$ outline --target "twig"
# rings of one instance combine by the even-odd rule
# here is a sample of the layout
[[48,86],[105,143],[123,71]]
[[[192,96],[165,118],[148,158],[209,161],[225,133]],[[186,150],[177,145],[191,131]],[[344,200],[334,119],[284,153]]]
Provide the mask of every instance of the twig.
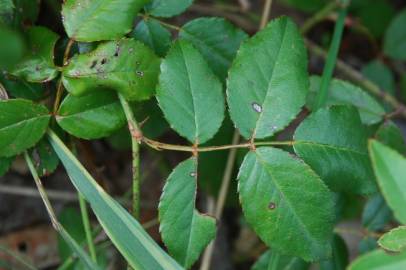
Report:
[[338,7],[338,5],[336,1],[333,1],[327,5],[322,9],[316,13],[303,23],[302,28],[301,26],[301,31],[303,35],[305,34],[311,29],[318,23],[322,21],[333,11]]
[[263,29],[266,25],[269,19],[271,11],[272,1],[273,0],[266,0],[265,4],[264,5],[263,11],[260,24],[260,29]]
[[316,110],[322,107],[325,103],[327,99],[330,82],[332,78],[341,42],[343,32],[344,28],[345,19],[347,14],[347,8],[344,6],[339,9],[339,16],[336,22],[332,41],[326,60],[325,66],[323,72],[320,88],[318,93],[316,97],[316,100],[314,108]]
[[[54,103],[53,112],[55,115],[58,110],[59,106],[59,105],[61,101],[64,88],[63,86],[62,79],[62,74],[61,77],[58,82],[56,97]],[[63,60],[63,66],[67,65],[67,63],[72,46],[73,45],[75,41],[73,39],[69,39],[69,40],[65,49]]]
[[[21,196],[36,197],[40,197],[39,193],[38,195],[38,190],[34,188],[18,186],[15,186],[0,184],[0,193],[15,195]],[[66,201],[70,202],[77,201],[78,198],[76,194],[72,192],[68,192],[55,190],[47,190],[47,193],[50,200],[57,200]]]
[[132,187],[133,196],[132,203],[132,213],[135,218],[138,219],[140,215],[140,166],[139,145],[141,141],[142,137],[142,133],[135,118],[133,113],[129,104],[121,94],[119,94],[119,98],[127,119],[129,130],[131,134],[132,148],[132,174],[133,172]]

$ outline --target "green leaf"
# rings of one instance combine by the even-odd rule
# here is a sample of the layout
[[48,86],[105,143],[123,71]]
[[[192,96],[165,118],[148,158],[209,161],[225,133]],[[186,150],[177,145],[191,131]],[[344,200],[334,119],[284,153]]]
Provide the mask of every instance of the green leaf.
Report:
[[91,92],[100,91],[101,88],[107,88],[117,90],[129,100],[146,100],[154,94],[159,72],[160,59],[146,46],[140,42],[133,39],[120,39],[122,40],[108,42],[100,44],[97,49],[86,54],[76,55],[70,60],[70,64],[63,70],[63,84],[70,93],[76,96],[80,96]]
[[371,140],[369,147],[370,154],[377,181],[382,193],[388,205],[393,211],[395,216],[401,223],[406,224],[406,213],[403,208],[406,204],[406,182],[404,181],[406,173],[406,159],[397,152],[377,141]]
[[0,81],[12,97],[32,100],[34,101],[38,101],[44,98],[46,90],[42,84],[34,83],[30,83],[18,78],[13,78],[6,75],[0,74]]
[[359,242],[358,247],[359,255],[361,255],[372,251],[378,248],[378,246],[376,238],[372,237],[365,237]]
[[294,138],[294,149],[297,154],[316,171],[332,190],[337,191],[343,191],[360,194],[368,194],[376,191],[376,186],[374,182],[374,177],[367,151],[367,137],[363,126],[360,119],[358,111],[353,106],[334,106],[330,108],[323,108],[313,113],[304,120],[295,131]]
[[0,24],[0,40],[3,40],[0,43],[0,68],[3,69],[7,68],[7,69],[11,68],[15,64],[23,57],[25,50],[25,45],[22,37],[20,33],[10,28]]
[[178,165],[169,176],[160,201],[159,208],[160,231],[164,242],[172,256],[185,268],[190,268],[197,259],[203,250],[215,236],[216,232],[216,219],[199,213],[195,208],[197,181],[197,162],[196,158],[192,157]]
[[401,252],[405,250],[406,248],[406,226],[400,226],[396,228],[395,228],[381,236],[379,240],[378,239],[378,244],[384,249],[388,251],[395,252]]
[[14,159],[14,157],[4,158],[6,157],[0,157],[0,177],[4,175],[9,169]]
[[228,102],[231,118],[242,135],[246,138],[265,138],[273,135],[278,131],[283,130],[298,114],[305,103],[308,87],[307,56],[303,41],[299,31],[291,19],[283,17],[272,21],[264,30],[259,32],[253,37],[242,44],[233,63],[229,73],[227,95]]
[[159,56],[165,56],[171,44],[171,33],[165,28],[157,21],[151,18],[149,19],[140,21],[132,33],[132,37],[133,37],[147,45]]
[[386,122],[382,124],[376,132],[375,137],[377,140],[401,153],[406,154],[406,143],[403,135],[402,132],[396,124],[391,121],[386,121]]
[[104,40],[114,40],[123,36],[131,31],[134,20],[140,10],[149,0],[122,0],[118,1],[104,0],[94,0],[90,1],[86,0],[66,0],[63,5],[62,12],[62,19],[67,35],[72,39],[79,41],[90,42]]
[[[275,269],[280,270],[307,270],[309,267],[309,263],[306,262],[299,258],[295,257],[291,257],[287,256],[279,255],[279,259]],[[251,270],[268,270],[268,267],[270,263],[272,256],[272,252],[269,250],[264,253],[261,256],[252,267]]]
[[86,199],[90,204],[101,225],[114,244],[131,266],[136,269],[152,269],[161,270],[182,269],[176,262],[161,249],[145,231],[139,223],[119,204],[106,193],[97,183],[63,143],[56,134],[50,131],[49,138],[51,144],[65,167],[72,182],[76,188]]
[[389,93],[393,95],[395,95],[395,79],[393,74],[391,70],[383,63],[379,60],[375,60],[370,62],[362,68],[362,74],[367,78],[376,84],[381,88],[385,90]]
[[157,90],[157,99],[165,117],[176,131],[181,135],[185,137],[191,142],[201,144],[207,141],[214,136],[220,127],[224,117],[224,101],[221,82],[217,78],[210,69],[202,56],[191,44],[186,41],[179,40],[174,45],[169,52],[166,58],[162,61],[161,68],[161,73],[159,79],[159,86]]
[[44,138],[39,141],[39,142],[36,146],[36,147],[32,149],[31,153],[32,159],[34,162],[35,169],[37,170],[38,174],[40,177],[47,176],[55,171],[59,164],[59,160],[58,157],[53,149],[49,143],[45,138]]
[[10,22],[12,19],[15,7],[13,1],[14,0],[4,0],[0,2],[0,24],[4,25],[10,23]]
[[362,216],[362,225],[370,231],[375,231],[382,230],[386,224],[390,221],[392,217],[392,213],[390,209],[387,205],[384,199],[380,194],[376,194],[369,199],[366,204],[363,211]]
[[247,34],[226,20],[222,18],[208,17],[210,18],[201,18],[195,19],[189,22],[182,27],[179,33],[179,37],[192,43],[200,52],[208,62],[209,65],[216,75],[223,80],[227,77],[227,73],[236,54],[242,42],[248,37]]
[[4,100],[0,101],[0,156],[9,157],[16,155],[33,146],[42,138],[48,126],[50,118],[49,112],[44,106],[35,104],[28,100],[16,99]]
[[52,80],[58,75],[58,71],[55,66],[53,61],[54,57],[54,48],[59,36],[45,27],[36,26],[31,28],[27,31],[28,51],[21,61],[11,70],[11,74],[30,82],[46,82]]
[[39,13],[40,0],[13,0],[15,6],[12,23],[15,27],[24,29],[28,25],[34,25],[37,20]]
[[186,10],[191,4],[192,4],[193,0],[152,0],[150,4],[145,7],[146,11],[150,14],[154,16],[161,17],[171,17],[179,14]]
[[406,9],[403,9],[392,21],[389,26],[386,32],[384,40],[384,53],[388,56],[397,60],[406,60],[406,31],[404,31],[404,26],[406,23]]
[[345,270],[349,262],[349,255],[347,247],[345,241],[339,235],[335,234],[332,240],[333,254],[332,258],[320,262],[319,267],[320,265],[319,270]]
[[104,91],[102,90],[97,93],[91,93],[85,96],[77,97],[70,95],[67,96],[62,103],[56,117],[58,124],[67,132],[77,137],[90,140],[105,137],[110,135],[115,131],[124,126],[127,121],[116,94],[111,91]]
[[[369,125],[377,123],[381,121],[385,114],[384,108],[372,97],[362,89],[348,82],[337,79],[333,79],[330,84],[329,91],[328,90],[329,96],[326,103],[327,106],[336,105],[353,105],[358,109],[362,123]],[[316,95],[320,88],[321,80],[321,76],[311,76],[310,81],[310,90],[307,101],[307,106],[312,111]]]
[[375,0],[373,1],[364,1],[366,4],[360,8],[357,14],[359,17],[363,26],[365,26],[374,37],[380,38],[384,33],[391,21],[396,12],[392,4],[385,0]]
[[406,268],[406,251],[398,255],[391,255],[386,253],[382,250],[376,250],[359,257],[349,266],[348,270],[398,270]]
[[330,239],[332,235],[333,219],[333,200],[332,195],[322,181],[305,163],[293,157],[289,153],[273,148],[262,147],[247,153],[239,172],[239,189],[240,201],[247,221],[258,235],[267,245],[283,254],[300,257],[307,261],[325,259],[331,255]]

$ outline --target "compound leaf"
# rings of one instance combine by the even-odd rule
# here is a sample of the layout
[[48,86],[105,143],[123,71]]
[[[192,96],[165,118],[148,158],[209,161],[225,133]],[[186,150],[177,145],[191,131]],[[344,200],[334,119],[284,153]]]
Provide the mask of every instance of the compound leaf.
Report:
[[20,99],[13,99],[9,100],[0,100],[0,156],[5,157],[10,157],[16,155],[33,146],[42,138],[49,124],[50,116],[46,107],[32,103],[31,101]]
[[54,64],[54,48],[59,36],[45,27],[36,26],[31,28],[27,31],[28,51],[21,61],[11,70],[11,74],[31,82],[44,82],[52,80],[59,74]]
[[159,206],[160,231],[164,242],[170,253],[180,264],[186,268],[190,268],[197,259],[202,251],[215,236],[216,230],[216,222],[214,218],[199,213],[195,208],[197,181],[197,159],[193,157],[177,165],[169,177],[163,191]]
[[242,44],[233,63],[229,73],[227,93],[227,97],[231,118],[242,135],[246,138],[263,138],[268,137],[285,128],[296,116],[304,105],[308,89],[307,58],[306,50],[300,33],[293,21],[285,16],[273,21],[264,29]]
[[158,77],[160,60],[147,46],[140,42],[133,39],[122,39],[120,40],[103,43],[97,47],[94,51],[84,54],[74,56],[70,61],[69,65],[63,70],[63,83],[66,88],[72,95],[79,96],[106,88],[117,90],[128,100],[146,100],[154,94]]
[[106,0],[66,0],[63,5],[62,10],[62,21],[68,36],[72,39],[85,42],[90,42],[104,40],[113,40],[121,37],[130,32],[135,18],[140,10],[149,0],[122,0],[118,1]]
[[343,191],[360,194],[367,194],[376,191],[376,186],[374,182],[374,176],[368,155],[367,146],[367,137],[358,112],[355,107],[341,105],[321,109],[308,116],[299,126],[296,130],[294,136],[294,149],[297,154],[316,171],[332,190],[337,191]]
[[376,177],[382,193],[388,205],[393,211],[395,216],[402,224],[406,224],[406,213],[403,208],[406,204],[406,182],[404,181],[406,173],[406,159],[397,152],[377,141],[373,140],[370,142],[369,149],[371,158]]
[[97,93],[93,93],[79,97],[68,95],[62,103],[56,117],[58,124],[67,132],[77,137],[90,140],[105,137],[110,135],[115,131],[124,126],[127,121],[116,94],[111,91],[101,91]]
[[179,37],[192,43],[207,60],[210,67],[219,78],[224,79],[226,78],[228,70],[240,46],[242,41],[248,37],[246,33],[235,26],[223,18],[218,18],[213,17],[209,18],[200,18],[190,21],[182,27],[179,33]]
[[288,153],[274,148],[262,147],[247,153],[239,172],[239,189],[240,201],[247,221],[262,240],[269,246],[280,253],[303,258],[304,260],[309,261],[324,259],[331,255],[330,238],[331,240],[334,215],[332,195],[321,179],[303,162],[293,157]]
[[157,97],[159,104],[166,118],[174,129],[181,135],[187,138],[190,142],[202,144],[214,136],[220,127],[224,117],[224,100],[221,83],[217,77],[212,72],[202,56],[189,42],[181,40],[176,42],[169,52],[166,58],[162,61],[161,68],[161,73],[159,79],[159,86],[157,90]]

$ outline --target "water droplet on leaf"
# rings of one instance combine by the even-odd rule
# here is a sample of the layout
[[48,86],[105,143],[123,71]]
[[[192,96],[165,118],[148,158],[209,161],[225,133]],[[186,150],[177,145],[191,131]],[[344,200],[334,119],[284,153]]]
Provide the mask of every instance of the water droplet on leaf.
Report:
[[252,107],[254,110],[255,111],[258,113],[261,113],[262,111],[262,106],[255,102],[253,102],[252,105]]

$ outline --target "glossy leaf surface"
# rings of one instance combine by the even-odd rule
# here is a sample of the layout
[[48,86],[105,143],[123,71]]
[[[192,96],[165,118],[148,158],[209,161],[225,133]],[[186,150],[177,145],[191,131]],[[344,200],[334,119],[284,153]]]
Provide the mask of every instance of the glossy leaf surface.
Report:
[[321,179],[305,164],[288,153],[274,148],[261,147],[247,154],[239,171],[239,189],[240,200],[246,220],[262,240],[270,247],[284,254],[300,257],[308,261],[324,259],[331,255],[330,238],[332,234],[333,216],[333,200],[332,195]]
[[120,92],[127,100],[146,100],[154,94],[158,77],[160,60],[149,48],[140,42],[133,39],[120,39],[122,40],[108,42],[100,44],[95,51],[80,55],[76,55],[70,60],[70,64],[63,70],[63,82],[65,87],[72,95],[79,96],[92,92],[96,92],[106,88],[113,89]]
[[164,242],[170,253],[180,264],[186,268],[190,268],[194,262],[198,259],[201,252],[215,236],[216,230],[216,222],[214,218],[199,213],[195,208],[197,181],[197,162],[196,158],[192,157],[178,165],[173,171],[169,177],[163,191],[159,206],[160,231]]
[[139,11],[149,1],[147,0],[75,0],[66,0],[63,5],[62,12],[62,20],[66,31],[69,37],[78,41],[90,42],[104,40],[113,40],[123,36],[131,31],[133,22]]
[[294,136],[294,151],[308,164],[316,171],[332,190],[337,191],[346,191],[351,193],[366,194],[376,191],[376,187],[367,149],[367,136],[364,128],[361,122],[358,112],[354,107],[346,106],[332,106],[334,107],[320,109],[306,118],[299,126],[296,130]]
[[192,43],[201,53],[205,58],[211,68],[218,77],[223,80],[227,77],[228,70],[242,42],[248,37],[246,33],[236,27],[225,19],[212,17],[210,18],[199,18],[186,23],[181,29],[179,33],[179,37]]
[[267,27],[242,44],[233,63],[229,73],[227,92],[227,97],[231,118],[244,138],[263,138],[268,137],[285,128],[296,116],[304,105],[308,89],[307,56],[303,41],[299,31],[293,21],[286,17],[282,17],[269,23]]
[[373,166],[380,189],[388,205],[393,211],[395,216],[401,223],[406,224],[406,213],[403,208],[406,204],[406,184],[405,180],[406,170],[406,159],[397,152],[377,141],[372,140],[370,144],[369,149]]
[[91,176],[57,136],[54,132],[49,132],[49,138],[50,142],[59,157],[76,189],[83,195],[90,204],[101,225],[114,244],[131,266],[136,269],[178,270],[182,269],[175,261],[164,252],[144,230],[140,224],[119,204],[104,191]]
[[33,146],[41,139],[47,129],[50,118],[48,111],[44,106],[35,104],[29,101],[20,99],[13,99],[11,100],[4,100],[0,101],[0,156],[9,157],[16,155]]
[[161,64],[161,73],[159,79],[159,86],[157,90],[157,98],[164,115],[173,128],[181,135],[187,138],[190,142],[201,144],[213,137],[220,127],[224,117],[224,99],[222,91],[222,86],[220,82],[210,69],[202,56],[191,44],[186,41],[177,41]]
[[112,134],[115,131],[124,126],[127,121],[116,94],[111,91],[102,91],[79,97],[68,95],[62,103],[56,117],[58,124],[69,133],[77,137],[85,139],[95,139],[105,137]]

